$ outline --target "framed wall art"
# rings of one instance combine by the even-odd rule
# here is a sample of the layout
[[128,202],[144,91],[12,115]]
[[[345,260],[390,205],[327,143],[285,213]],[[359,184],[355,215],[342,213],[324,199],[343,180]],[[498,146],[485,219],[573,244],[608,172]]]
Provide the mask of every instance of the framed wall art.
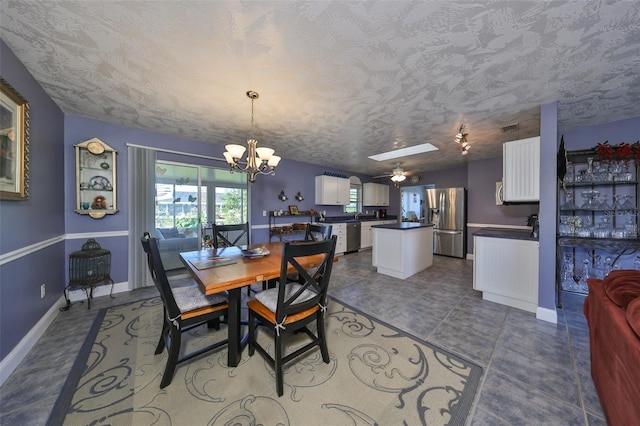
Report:
[[0,199],[11,200],[27,200],[29,195],[29,104],[18,92],[0,76]]
[[294,215],[298,215],[300,214],[297,205],[290,205],[289,208],[289,214]]

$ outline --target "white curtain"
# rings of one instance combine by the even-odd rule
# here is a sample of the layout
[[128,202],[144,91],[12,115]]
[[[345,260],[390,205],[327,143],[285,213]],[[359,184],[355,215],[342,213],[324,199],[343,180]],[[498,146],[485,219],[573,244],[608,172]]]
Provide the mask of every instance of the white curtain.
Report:
[[128,177],[129,181],[128,202],[129,213],[128,218],[129,232],[128,251],[129,255],[128,270],[129,284],[131,288],[139,288],[154,285],[149,273],[145,255],[140,240],[144,232],[147,231],[154,235],[155,219],[155,173],[156,151],[138,147],[128,147]]

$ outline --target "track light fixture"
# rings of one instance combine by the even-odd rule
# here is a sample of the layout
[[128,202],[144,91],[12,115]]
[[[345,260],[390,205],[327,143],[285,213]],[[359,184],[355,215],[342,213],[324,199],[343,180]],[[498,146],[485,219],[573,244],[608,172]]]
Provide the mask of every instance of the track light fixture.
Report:
[[454,142],[460,146],[462,155],[467,155],[469,150],[471,147],[467,140],[468,133],[465,132],[465,125],[461,124],[459,131],[455,136]]

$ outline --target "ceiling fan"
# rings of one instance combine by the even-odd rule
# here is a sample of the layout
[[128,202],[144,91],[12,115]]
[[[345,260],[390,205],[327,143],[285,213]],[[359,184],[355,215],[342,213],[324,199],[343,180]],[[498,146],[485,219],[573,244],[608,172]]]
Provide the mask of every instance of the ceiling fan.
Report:
[[397,162],[393,170],[382,175],[374,176],[374,178],[378,178],[391,177],[391,179],[394,183],[397,186],[406,179],[408,175],[416,172],[412,171],[406,171],[401,168],[401,162]]

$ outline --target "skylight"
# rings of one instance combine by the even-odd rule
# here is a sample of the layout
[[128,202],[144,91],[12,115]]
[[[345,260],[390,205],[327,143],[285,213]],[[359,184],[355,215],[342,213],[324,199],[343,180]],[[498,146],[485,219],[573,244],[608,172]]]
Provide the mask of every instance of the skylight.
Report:
[[391,151],[385,152],[367,157],[376,161],[384,161],[397,158],[404,157],[427,152],[438,150],[438,148],[429,143],[418,145]]

